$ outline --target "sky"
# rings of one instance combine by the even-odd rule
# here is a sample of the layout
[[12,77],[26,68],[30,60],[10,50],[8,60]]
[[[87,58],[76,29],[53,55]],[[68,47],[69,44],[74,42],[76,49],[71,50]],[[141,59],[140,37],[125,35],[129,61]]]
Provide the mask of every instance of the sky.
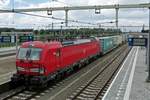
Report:
[[[69,6],[78,6],[97,5],[103,5],[122,4],[130,4],[149,3],[150,1],[150,0],[4,0],[0,0],[0,9],[12,9],[14,5],[14,8],[31,8],[50,7]],[[40,28],[46,28],[50,27],[50,25],[53,21],[53,23],[62,22],[61,20],[56,20],[48,18],[43,18],[30,16],[17,14],[7,13],[0,13],[0,20],[1,26],[5,26],[18,27],[18,28],[22,27],[31,28],[29,27]],[[111,9],[113,10],[101,10],[101,13],[99,14],[95,14],[95,10],[74,11],[69,11],[69,19],[74,20],[83,21],[81,22],[99,23],[114,21],[115,21],[115,10]],[[144,24],[146,26],[148,26],[148,21],[149,23],[148,17],[149,19],[148,13],[149,13],[148,9],[143,9],[145,8],[141,9],[119,9],[119,26],[141,26]],[[53,14],[48,16],[50,17],[65,18],[65,14],[64,11],[56,11],[58,12],[53,12]],[[88,26],[86,25],[88,24],[75,23],[69,22],[69,26]],[[32,14],[36,14],[40,15],[47,16],[47,12],[31,12]],[[100,24],[103,26],[115,26],[115,23],[106,23],[104,24]],[[127,29],[122,27],[122,30],[132,29],[130,30],[134,29],[129,27]],[[62,25],[60,24],[54,24],[54,26],[56,26],[60,27]],[[139,28],[135,28],[136,30],[141,28],[137,27]],[[91,25],[87,25],[89,26],[91,26]]]

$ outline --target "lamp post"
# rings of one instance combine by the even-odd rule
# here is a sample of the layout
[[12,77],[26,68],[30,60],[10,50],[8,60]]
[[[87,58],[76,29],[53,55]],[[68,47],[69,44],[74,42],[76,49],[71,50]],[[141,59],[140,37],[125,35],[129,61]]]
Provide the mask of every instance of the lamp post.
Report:
[[148,60],[147,59],[148,63],[147,61],[148,68],[148,75],[147,82],[150,82],[150,6],[149,8],[149,27],[148,40],[148,58],[147,56]]

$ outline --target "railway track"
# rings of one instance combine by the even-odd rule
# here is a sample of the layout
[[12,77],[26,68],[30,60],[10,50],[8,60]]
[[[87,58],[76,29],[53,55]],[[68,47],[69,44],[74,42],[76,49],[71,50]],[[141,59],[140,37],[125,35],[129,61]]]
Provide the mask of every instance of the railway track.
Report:
[[0,51],[0,57],[3,57],[12,56],[16,54],[16,50],[9,50],[7,51]]
[[59,82],[57,83],[52,85],[52,87],[48,87],[47,89],[38,90],[34,91],[35,90],[30,90],[27,88],[23,86],[17,88],[10,91],[12,93],[6,96],[7,95],[4,95],[0,96],[0,100],[36,100],[36,98],[38,98],[42,95],[46,95],[44,94],[50,91],[48,90],[53,90],[51,89],[55,88],[60,85],[64,83],[63,82]]
[[[58,87],[59,85],[63,84],[63,81],[65,82],[65,80],[64,80],[59,82],[55,84],[54,84],[46,89],[41,90],[37,91],[31,91],[25,88],[26,87],[21,87],[20,89],[20,87],[15,90],[8,95],[0,99],[1,100],[35,100],[35,98],[40,98],[40,95],[44,95],[47,92],[53,89]],[[108,67],[108,64],[113,64],[113,60],[114,62],[116,58],[120,56],[118,55],[121,55],[122,51],[126,49],[124,48],[127,48],[127,46],[124,46],[116,50],[116,52],[109,56],[108,59],[102,60],[101,65],[102,66]],[[75,99],[79,97],[81,93],[82,94],[85,91],[87,87],[92,86],[92,85],[89,84],[93,83],[93,87],[95,85],[96,85],[97,82],[101,82],[102,83],[100,78],[99,77],[99,81],[95,81],[94,83],[94,77],[93,79],[87,82],[76,91],[76,95],[72,96],[69,96],[68,99]],[[102,79],[106,76],[106,73],[104,73],[104,70],[108,68],[105,68],[103,67],[99,70],[101,71]],[[94,91],[91,93],[95,93],[94,90],[95,92],[94,88],[90,90]],[[98,94],[97,96],[99,99],[100,95],[99,97],[100,94]],[[106,81],[105,84],[110,82],[108,81]],[[104,86],[103,89],[100,90],[105,90]],[[97,92],[99,90],[95,88]],[[111,70],[109,69],[110,72],[112,69],[111,67]],[[103,69],[103,74],[102,75],[102,71]],[[115,57],[115,59],[111,59],[113,58]],[[97,75],[93,77],[99,76]],[[120,57],[119,60],[121,60]],[[88,84],[90,85],[85,85]],[[73,94],[75,94],[74,92]],[[52,88],[53,87],[55,88]],[[88,95],[89,97],[89,94]]]
[[3,100],[28,100],[32,98],[38,94],[38,92],[36,91],[30,91],[23,87],[17,90],[19,91],[15,93],[6,98],[3,98]]
[[[122,53],[122,51],[119,51],[117,55],[116,54],[112,60],[111,58],[111,61],[106,64],[105,65],[100,71],[87,82],[84,84],[79,88],[70,96],[66,99],[69,100],[101,100],[103,96],[110,84],[117,71],[118,70],[121,63],[124,59],[125,53]],[[125,52],[128,52],[128,49],[125,49]]]

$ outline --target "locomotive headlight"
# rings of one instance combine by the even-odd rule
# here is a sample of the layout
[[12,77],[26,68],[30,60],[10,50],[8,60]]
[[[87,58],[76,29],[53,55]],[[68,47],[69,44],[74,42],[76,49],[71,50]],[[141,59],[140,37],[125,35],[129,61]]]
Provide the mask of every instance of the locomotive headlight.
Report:
[[40,69],[40,74],[44,74],[44,68],[42,66]]
[[24,71],[26,70],[22,67],[19,67],[18,65],[17,70],[20,71]]
[[39,68],[32,68],[31,67],[30,72],[39,72]]
[[40,67],[42,68],[32,68],[31,67],[30,72],[36,72],[42,74],[44,74],[44,68]]

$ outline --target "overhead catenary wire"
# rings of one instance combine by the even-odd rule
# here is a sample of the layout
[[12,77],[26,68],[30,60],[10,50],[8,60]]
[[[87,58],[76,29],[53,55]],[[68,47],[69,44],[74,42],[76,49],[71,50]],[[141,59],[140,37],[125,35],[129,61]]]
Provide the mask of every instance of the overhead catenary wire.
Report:
[[[7,12],[11,13],[15,13],[25,15],[37,17],[45,18],[49,18],[57,20],[63,20],[64,21],[66,19],[54,17],[52,16],[53,17],[40,15],[28,13],[15,11],[14,9],[10,10],[8,10],[0,9],[0,12],[8,11],[6,12],[9,13]],[[97,24],[89,22],[87,22],[76,20],[67,20],[70,22],[80,23],[84,24],[97,25]]]
[[[53,17],[54,16],[50,17],[50,16],[43,16],[43,15],[31,14],[31,13],[19,12],[14,10],[14,0],[12,1],[12,10],[7,10],[7,12],[10,12],[11,13],[23,14],[23,15],[34,16],[34,17],[41,17],[41,18],[51,18],[51,19],[55,19],[55,20],[62,20],[62,21],[65,21],[65,19],[62,18]],[[95,23],[91,23],[91,22],[79,21],[79,20],[71,20],[72,19],[68,20],[69,22],[74,22],[74,23],[88,24],[88,25],[99,25]],[[60,1],[57,0],[52,0],[52,1],[60,2]],[[0,9],[1,12],[5,11],[6,10]],[[64,2],[61,2],[61,3],[64,3]],[[62,22],[65,23],[65,22]],[[13,20],[14,20],[14,19]],[[14,21],[13,21],[14,22]]]
[[[54,17],[52,16],[53,17],[47,16],[46,16],[34,14],[21,12],[13,11],[13,13],[21,14],[26,15],[32,16],[45,18],[49,18],[57,20],[63,20],[64,21],[66,19]],[[67,20],[70,22],[80,23],[84,24],[97,25],[96,23],[87,22],[76,20]]]
[[[40,15],[28,13],[15,11],[14,8],[14,1],[13,3],[12,7],[13,5],[12,10],[7,10],[7,12],[16,13],[26,15],[32,16],[45,18],[49,18],[57,20],[62,20],[62,21],[66,20],[62,18],[53,17]],[[79,23],[91,25],[100,25],[95,23],[90,22],[86,22],[77,20],[67,20],[70,22]],[[51,0],[54,1],[59,2],[61,1],[55,0]],[[0,11],[4,12],[3,11],[2,8]],[[110,22],[105,22],[108,23],[112,23]],[[65,2],[60,2],[63,3]],[[63,23],[65,23],[64,21]],[[103,22],[102,21],[102,23],[103,23]]]

